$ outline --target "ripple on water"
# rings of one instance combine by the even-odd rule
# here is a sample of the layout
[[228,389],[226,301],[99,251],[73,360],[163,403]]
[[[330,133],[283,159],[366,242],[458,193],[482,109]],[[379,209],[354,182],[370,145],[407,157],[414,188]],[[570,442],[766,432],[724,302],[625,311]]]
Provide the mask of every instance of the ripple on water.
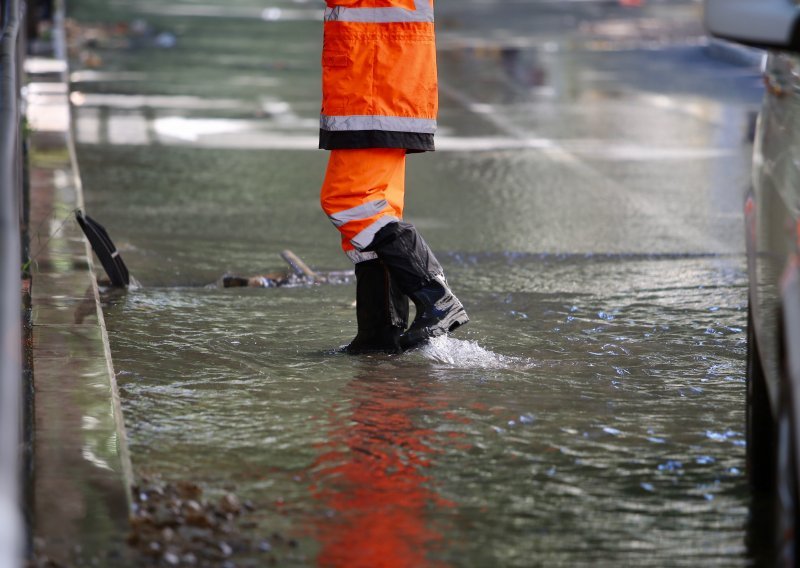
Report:
[[[520,277],[498,291],[476,291],[475,274],[494,273],[489,266],[455,275],[475,322],[464,332],[437,338],[409,355],[348,357],[331,349],[350,340],[356,327],[351,290],[344,287],[247,291],[142,288],[106,306],[135,465],[184,476],[186,470],[210,483],[234,483],[255,502],[279,498],[293,506],[287,522],[303,530],[321,518],[320,533],[338,534],[349,526],[339,519],[413,518],[417,500],[433,504],[423,514],[448,538],[445,559],[475,558],[474,565],[529,565],[533,556],[547,565],[670,565],[679,549],[690,564],[742,565],[742,527],[746,514],[742,470],[743,371],[742,295],[739,279],[718,288],[698,285],[714,279],[713,260],[635,262],[641,274],[673,278],[658,288],[648,276],[639,288],[629,283],[634,268],[618,263],[518,263],[510,267]],[[338,504],[345,508],[335,517],[324,516]],[[731,331],[713,336],[702,333],[709,328]],[[454,506],[435,505],[445,498]]]

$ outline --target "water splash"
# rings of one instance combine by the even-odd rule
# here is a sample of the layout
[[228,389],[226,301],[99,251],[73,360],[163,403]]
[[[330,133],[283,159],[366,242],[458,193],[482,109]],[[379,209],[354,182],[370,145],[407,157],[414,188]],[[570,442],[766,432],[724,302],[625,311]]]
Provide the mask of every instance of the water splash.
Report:
[[433,339],[420,349],[420,353],[428,359],[455,367],[475,369],[511,369],[530,368],[535,366],[532,360],[498,354],[484,348],[475,341],[463,340],[444,335]]

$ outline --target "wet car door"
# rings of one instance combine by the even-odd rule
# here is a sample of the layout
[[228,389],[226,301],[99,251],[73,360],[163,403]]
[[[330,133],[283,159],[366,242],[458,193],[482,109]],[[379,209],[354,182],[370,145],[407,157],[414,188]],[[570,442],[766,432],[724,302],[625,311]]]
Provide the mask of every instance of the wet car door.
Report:
[[[755,143],[753,193],[749,195],[746,205],[747,242],[753,322],[757,327],[759,350],[766,377],[776,387],[781,369],[781,317],[780,280],[798,239],[796,221],[800,204],[800,57],[784,53],[772,53],[767,58],[764,70],[764,79],[767,90],[760,118],[761,123]],[[769,388],[773,408],[777,408],[777,395],[779,388]]]

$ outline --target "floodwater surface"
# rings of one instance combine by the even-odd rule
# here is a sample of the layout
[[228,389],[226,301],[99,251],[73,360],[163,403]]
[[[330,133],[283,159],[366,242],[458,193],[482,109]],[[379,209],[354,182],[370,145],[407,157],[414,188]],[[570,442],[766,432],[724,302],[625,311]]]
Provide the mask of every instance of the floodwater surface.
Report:
[[[278,252],[291,248],[316,269],[348,269],[336,235],[316,202],[327,156],[314,150],[318,107],[320,24],[317,4],[281,1],[265,12],[254,3],[185,2],[166,10],[157,3],[74,1],[73,16],[96,40],[77,44],[72,86],[78,150],[89,213],[106,225],[141,287],[107,296],[104,307],[136,474],[199,481],[212,494],[232,490],[255,505],[253,533],[289,535],[298,545],[278,558],[283,566],[735,566],[749,563],[744,539],[750,498],[744,474],[744,378],[746,287],[740,207],[749,172],[748,130],[760,92],[755,68],[712,59],[699,29],[696,3],[673,2],[627,9],[600,2],[437,2],[442,96],[441,152],[408,159],[407,215],[428,239],[473,320],[466,328],[410,354],[349,357],[338,350],[355,335],[354,284],[263,289],[223,289],[213,285],[226,272],[249,275],[284,269]],[[665,85],[652,76],[680,78]]]
[[[438,339],[418,352],[397,356],[351,357],[334,351],[350,339],[354,328],[351,286],[302,289],[226,290],[142,288],[110,302],[106,307],[135,465],[143,472],[158,472],[170,479],[195,478],[217,488],[232,487],[258,505],[265,533],[282,529],[302,542],[295,563],[346,566],[391,566],[672,565],[733,565],[744,555],[743,530],[747,509],[743,459],[744,276],[738,257],[603,258],[525,256],[513,259],[487,258],[464,263],[448,256],[445,263],[475,322],[455,337]],[[513,277],[497,278],[490,293],[484,282],[508,271]]]

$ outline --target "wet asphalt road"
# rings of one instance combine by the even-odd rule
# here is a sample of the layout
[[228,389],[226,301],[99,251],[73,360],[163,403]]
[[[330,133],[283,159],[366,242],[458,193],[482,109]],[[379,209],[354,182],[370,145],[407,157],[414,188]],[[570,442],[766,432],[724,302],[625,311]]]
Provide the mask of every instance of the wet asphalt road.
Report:
[[402,358],[349,358],[334,353],[354,332],[351,285],[275,291],[203,289],[226,271],[251,274],[282,268],[276,252],[289,247],[316,268],[347,269],[336,235],[316,205],[326,156],[315,149],[319,97],[320,8],[316,2],[157,3],[78,0],[69,6],[75,20],[72,84],[77,140],[89,211],[108,227],[142,288],[109,298],[105,307],[136,471],[199,480],[212,492],[232,486],[259,505],[259,531],[284,530],[300,539],[299,550],[280,559],[288,565],[374,565],[376,557],[396,559],[392,565],[742,565],[749,559],[744,539],[748,499],[743,473],[743,378],[745,290],[741,205],[749,176],[749,131],[761,97],[757,61],[708,49],[696,2],[645,2],[642,7],[623,7],[613,2],[566,2],[441,0],[436,4],[442,108],[437,153],[409,158],[407,213],[436,251],[474,320],[463,334]]
[[[741,253],[740,190],[747,183],[749,146],[744,142],[761,93],[755,70],[709,57],[700,35],[697,4],[658,3],[647,9],[624,9],[608,3],[584,2],[563,3],[535,2],[504,3],[468,2],[452,6],[443,1],[439,7],[441,107],[440,154],[417,157],[411,164],[407,215],[426,229],[427,238],[446,250],[582,253]],[[154,50],[153,58],[136,64],[147,69],[146,77],[118,60],[75,74],[78,142],[215,148],[314,150],[318,107],[317,34],[308,34],[319,12],[305,1],[289,15],[301,19],[284,25],[304,30],[301,41],[287,46],[280,36],[281,52],[263,60],[247,52],[246,33],[228,54],[208,37],[182,37],[177,49]],[[282,211],[271,211],[247,231],[260,231],[266,241],[293,247],[318,263],[329,264],[336,248],[323,224],[292,233],[279,222]],[[291,183],[312,193],[319,183],[324,154],[302,157],[309,170]],[[219,22],[210,18],[198,23],[197,35],[213,29],[221,35],[241,22],[235,19]],[[243,175],[245,185],[285,174],[270,170],[258,177]],[[151,18],[161,9],[145,3],[138,11]],[[181,33],[181,18],[173,18],[166,34]],[[182,51],[209,48],[208,59]],[[138,95],[141,89],[145,98],[123,98],[120,94]],[[158,36],[139,40],[146,45],[158,41]],[[147,98],[147,90],[169,95]],[[449,191],[427,190],[444,184]]]

